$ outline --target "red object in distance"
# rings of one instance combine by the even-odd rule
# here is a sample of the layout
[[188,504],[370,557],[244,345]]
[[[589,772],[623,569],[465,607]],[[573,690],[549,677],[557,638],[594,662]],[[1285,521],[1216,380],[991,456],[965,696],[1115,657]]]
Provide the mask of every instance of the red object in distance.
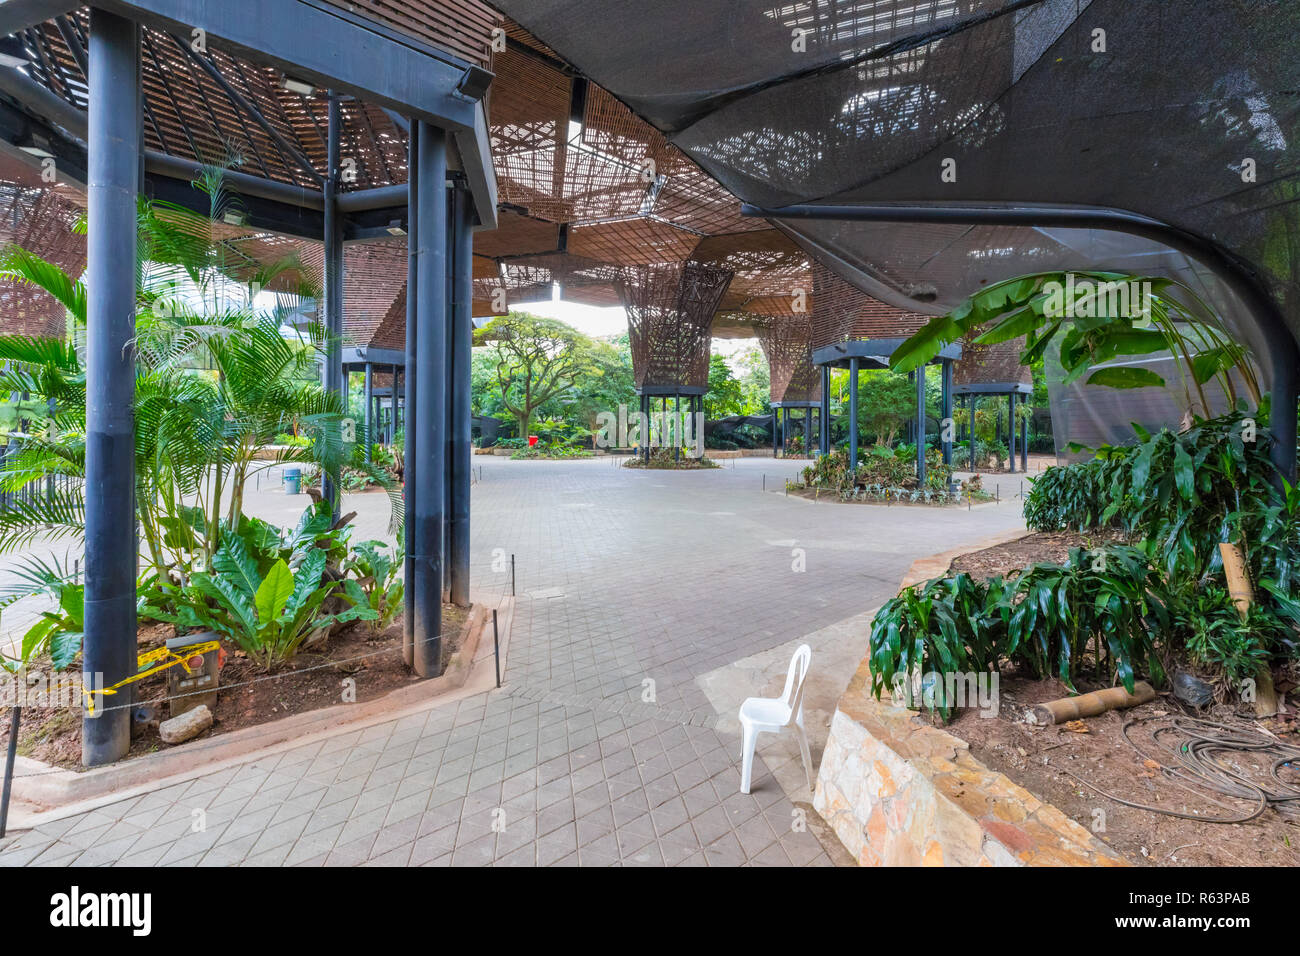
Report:
[[538,436],[530,435],[528,438],[528,443],[530,448],[534,447],[538,441]]

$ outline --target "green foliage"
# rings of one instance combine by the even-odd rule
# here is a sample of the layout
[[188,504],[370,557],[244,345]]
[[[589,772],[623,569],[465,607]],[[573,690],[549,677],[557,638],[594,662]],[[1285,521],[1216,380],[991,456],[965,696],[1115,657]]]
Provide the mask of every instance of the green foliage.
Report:
[[385,630],[403,606],[404,590],[403,561],[400,555],[391,550],[387,543],[375,540],[355,544],[349,557],[342,566],[344,571],[355,576],[356,582],[365,598],[365,605],[377,615],[371,622],[375,630]]
[[1214,585],[1208,587],[1191,589],[1173,608],[1172,623],[1194,662],[1224,675],[1234,687],[1239,687],[1245,678],[1255,678],[1268,661],[1279,633],[1276,620],[1258,605],[1253,605],[1244,621],[1225,588]]
[[[24,635],[21,642],[21,662],[25,665],[47,652],[50,656],[52,669],[56,671],[66,670],[74,663],[82,645],[84,626],[84,584],[59,581],[51,588],[58,601],[58,611],[43,611],[39,619]],[[6,662],[5,667],[12,669],[15,662]]]
[[[303,643],[314,636],[322,636],[331,625],[356,620],[373,620],[379,617],[354,580],[339,581],[324,577],[330,551],[307,544],[309,537],[299,540],[297,548],[281,540],[277,546],[256,537],[259,529],[250,529],[250,536],[228,532],[213,559],[211,571],[196,571],[180,587],[164,586],[158,590],[166,599],[162,607],[145,602],[139,611],[142,616],[175,624],[178,628],[212,630],[231,640],[269,671],[293,657]],[[322,605],[340,588],[347,594],[352,606],[330,613]],[[282,555],[267,563],[271,554],[287,549],[302,554],[294,571]]]
[[591,369],[592,341],[563,322],[522,312],[509,312],[475,331],[475,345],[489,345],[492,367],[501,408],[518,422],[518,437],[527,437],[534,413],[547,402],[571,391],[582,372]]
[[[1190,287],[1170,279],[1105,272],[1049,272],[1013,278],[984,288],[950,313],[931,320],[893,353],[890,367],[907,372],[934,358],[942,347],[974,334],[976,344],[994,344],[1024,337],[1021,364],[1033,366],[1055,342],[1067,385],[1092,372],[1086,382],[1122,389],[1168,385],[1157,373],[1135,365],[1096,367],[1120,356],[1151,356],[1167,352],[1175,357],[1182,397],[1187,410],[1208,417],[1214,412],[1205,384],[1216,382],[1230,407],[1237,406],[1240,382],[1252,404],[1259,405],[1262,397],[1253,363],[1244,349],[1225,335],[1220,322]],[[1127,290],[1145,288],[1151,293],[1145,302],[1134,303]]]
[[704,410],[707,418],[713,420],[745,413],[745,398],[743,384],[734,375],[726,359],[721,355],[715,353],[710,356],[708,383],[708,390],[703,399]]
[[[884,605],[873,620],[870,643],[874,694],[879,697],[885,688],[893,686],[897,674],[937,672],[941,674],[995,671],[1013,661],[1038,676],[1055,675],[1073,690],[1083,661],[1083,652],[1091,643],[1098,668],[1103,666],[1132,692],[1136,673],[1148,673],[1162,680],[1163,667],[1151,634],[1168,615],[1158,575],[1142,550],[1117,546],[1089,551],[1075,547],[1063,565],[1034,564],[1008,579],[996,577],[981,583],[962,573],[908,588]],[[933,702],[925,700],[947,720],[950,709],[939,683]]]

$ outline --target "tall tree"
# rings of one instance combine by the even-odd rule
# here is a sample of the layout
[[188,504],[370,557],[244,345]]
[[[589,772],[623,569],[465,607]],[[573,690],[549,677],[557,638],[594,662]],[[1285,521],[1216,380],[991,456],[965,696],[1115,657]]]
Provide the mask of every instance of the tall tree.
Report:
[[493,345],[497,386],[503,408],[516,418],[520,437],[527,437],[533,412],[549,400],[571,389],[577,377],[586,366],[590,345],[588,338],[563,322],[522,312],[511,312],[492,321],[476,332],[476,344]]

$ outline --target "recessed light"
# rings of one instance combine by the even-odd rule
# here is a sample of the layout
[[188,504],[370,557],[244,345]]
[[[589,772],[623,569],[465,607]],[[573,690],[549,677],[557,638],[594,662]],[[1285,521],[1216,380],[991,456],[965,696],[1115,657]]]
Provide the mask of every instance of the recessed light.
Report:
[[297,93],[303,96],[312,96],[316,91],[316,87],[312,84],[306,81],[300,80],[286,75],[282,82],[282,87],[291,92]]

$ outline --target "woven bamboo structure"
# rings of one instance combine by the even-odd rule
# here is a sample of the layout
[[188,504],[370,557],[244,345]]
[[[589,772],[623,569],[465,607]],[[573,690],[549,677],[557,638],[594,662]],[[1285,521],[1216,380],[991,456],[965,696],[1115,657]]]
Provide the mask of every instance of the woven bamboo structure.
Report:
[[812,316],[806,312],[770,318],[755,325],[756,333],[770,369],[770,399],[775,404],[820,402],[822,394],[820,370],[813,364],[811,344]]
[[619,270],[615,284],[628,315],[630,343],[636,387],[640,390],[661,390],[668,392],[676,388],[707,389],[709,368],[712,319],[731,279],[731,273],[694,263],[627,266]]

